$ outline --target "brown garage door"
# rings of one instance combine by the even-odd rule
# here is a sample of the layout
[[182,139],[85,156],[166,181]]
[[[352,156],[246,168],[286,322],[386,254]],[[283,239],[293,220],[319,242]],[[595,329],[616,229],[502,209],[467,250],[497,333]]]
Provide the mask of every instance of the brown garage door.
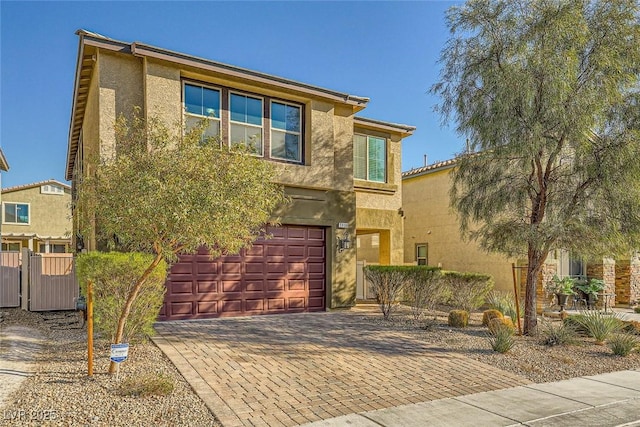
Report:
[[182,256],[177,264],[173,265],[166,285],[167,291],[159,320],[189,319],[230,316],[319,311],[325,310],[325,229],[316,227],[294,226],[283,226],[269,229],[273,239],[258,239],[250,249],[244,250],[238,255],[232,255],[210,260],[205,249],[194,255]]

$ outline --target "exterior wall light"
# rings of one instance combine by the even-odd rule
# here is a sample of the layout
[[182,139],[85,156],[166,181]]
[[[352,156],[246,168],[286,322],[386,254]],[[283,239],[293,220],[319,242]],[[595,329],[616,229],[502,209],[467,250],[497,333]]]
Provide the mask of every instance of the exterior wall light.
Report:
[[342,236],[343,237],[337,236],[337,242],[338,252],[341,252],[347,249],[351,249],[351,242],[348,231],[345,230]]

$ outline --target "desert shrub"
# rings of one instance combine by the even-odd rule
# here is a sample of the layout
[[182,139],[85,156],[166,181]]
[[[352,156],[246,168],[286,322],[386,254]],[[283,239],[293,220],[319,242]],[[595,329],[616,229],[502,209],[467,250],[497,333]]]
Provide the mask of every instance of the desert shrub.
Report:
[[640,306],[636,306],[634,309],[634,311],[635,313],[639,313],[640,315]]
[[515,327],[511,318],[507,317],[503,317],[499,318],[495,318],[490,320],[487,325],[489,330],[492,334],[499,328],[510,328],[515,334]]
[[544,321],[539,324],[539,331],[542,343],[548,346],[563,345],[567,345],[575,343],[578,335],[575,327],[573,323],[563,322],[558,322]]
[[423,317],[426,312],[433,311],[437,304],[444,302],[446,295],[446,285],[441,279],[441,273],[440,268],[427,266],[405,266],[407,275],[403,290],[404,297],[410,305],[414,321],[417,322]]
[[626,356],[638,348],[638,342],[637,337],[631,334],[627,333],[614,333],[608,340],[608,345],[614,354],[620,356]]
[[510,317],[514,323],[517,321],[517,313],[515,300],[514,296],[510,293],[497,291],[498,290],[493,290],[486,296],[486,301],[491,309],[495,309],[499,311],[505,316]]
[[399,300],[404,284],[409,281],[411,274],[411,266],[370,265],[364,267],[364,275],[371,285],[371,288],[381,309],[384,319],[388,319]]
[[[86,295],[87,280],[92,280],[94,293],[94,323],[96,331],[113,338],[116,332],[119,318],[128,296],[132,288],[153,260],[153,255],[139,253],[101,252],[90,252],[77,256],[76,261],[77,274],[83,294]],[[124,336],[128,342],[154,334],[153,324],[156,320],[164,299],[167,263],[161,262],[148,278],[131,306],[131,310],[124,329]]]
[[579,323],[588,331],[588,335],[596,340],[596,344],[603,344],[605,341],[612,333],[620,331],[624,326],[621,320],[613,314],[606,314],[596,310],[589,310],[575,316],[575,320]]
[[507,326],[501,323],[495,322],[496,324],[501,325],[496,327],[488,334],[488,338],[491,346],[494,351],[501,353],[505,353],[509,351],[514,347],[516,343],[516,339],[514,335],[515,329]]
[[624,331],[625,332],[637,335],[640,335],[640,322],[638,321],[623,321],[624,326],[625,325],[623,329]]
[[127,378],[120,383],[119,389],[119,393],[124,396],[142,397],[151,396],[162,396],[170,394],[174,389],[174,382],[169,376],[159,373],[161,374],[149,374],[138,377]]
[[570,315],[562,319],[563,320],[563,324],[575,330],[577,336],[589,336],[589,332],[579,320],[583,316],[580,314],[573,314],[575,315]]
[[448,319],[448,325],[454,327],[458,327],[463,328],[468,326],[469,318],[469,313],[464,310],[453,310],[449,312]]
[[463,273],[448,271],[443,273],[443,277],[448,286],[449,298],[448,303],[452,306],[467,311],[472,311],[478,308],[484,304],[487,294],[492,290],[494,283],[491,276],[472,273]]
[[483,312],[482,325],[484,326],[488,326],[490,320],[497,318],[504,318],[503,313],[498,310],[494,309],[488,309],[490,310],[486,310]]

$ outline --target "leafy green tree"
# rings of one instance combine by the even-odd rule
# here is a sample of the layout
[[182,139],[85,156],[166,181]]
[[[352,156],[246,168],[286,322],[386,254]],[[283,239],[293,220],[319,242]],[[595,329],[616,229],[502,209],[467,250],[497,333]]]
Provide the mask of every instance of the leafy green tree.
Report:
[[443,50],[441,80],[432,87],[432,92],[442,97],[437,108],[445,122],[455,118],[458,132],[469,139],[470,150],[458,157],[451,190],[451,204],[459,214],[463,236],[477,240],[485,249],[513,256],[525,256],[528,261],[525,304],[525,333],[534,333],[536,325],[536,280],[551,248],[562,248],[586,255],[616,255],[638,246],[640,231],[640,111],[639,98],[640,40],[639,7],[637,0],[473,0],[449,10],[447,17],[452,36]]
[[78,184],[80,228],[86,236],[95,235],[98,246],[123,251],[135,251],[153,254],[152,260],[130,289],[118,320],[113,342],[120,344],[131,308],[141,289],[161,261],[174,262],[179,254],[195,253],[202,246],[207,247],[212,258],[227,253],[235,253],[255,240],[270,220],[274,209],[287,201],[281,185],[275,183],[276,171],[272,164],[249,154],[248,148],[239,145],[230,149],[223,145],[218,138],[202,138],[207,124],[206,119],[186,132],[180,125],[170,126],[155,118],[144,119],[137,110],[132,119],[118,118],[115,128],[115,149],[110,153],[103,148],[100,160],[94,160],[88,170],[92,170]]

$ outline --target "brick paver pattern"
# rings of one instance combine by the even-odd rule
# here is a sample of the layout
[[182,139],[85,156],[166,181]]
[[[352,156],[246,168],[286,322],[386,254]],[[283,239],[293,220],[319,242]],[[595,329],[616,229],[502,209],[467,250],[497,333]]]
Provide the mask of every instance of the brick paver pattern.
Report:
[[401,332],[391,330],[363,318],[366,314],[355,312],[326,312],[188,321],[165,322],[156,324],[157,335],[153,340],[170,359],[224,426],[292,426],[348,414],[516,386],[531,383],[527,379],[423,342]]

